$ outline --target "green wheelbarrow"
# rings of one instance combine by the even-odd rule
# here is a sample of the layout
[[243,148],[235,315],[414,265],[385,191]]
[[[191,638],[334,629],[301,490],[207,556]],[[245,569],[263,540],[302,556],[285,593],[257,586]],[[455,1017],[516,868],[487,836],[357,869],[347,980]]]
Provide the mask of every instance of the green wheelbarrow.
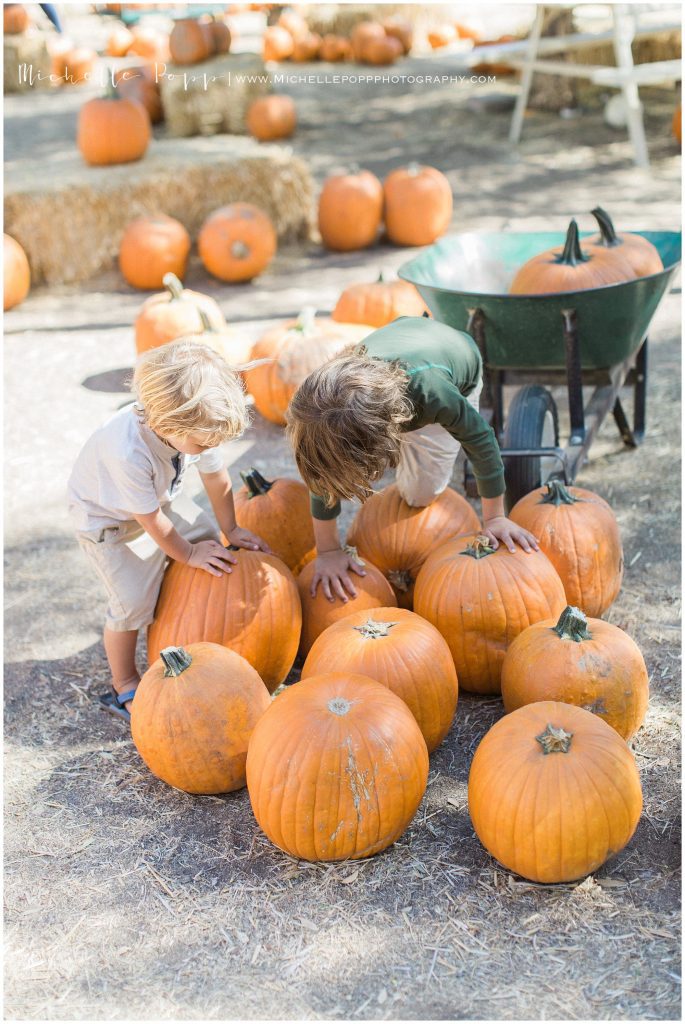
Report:
[[[576,292],[526,296],[508,294],[509,285],[519,267],[534,255],[564,243],[559,233],[465,233],[446,237],[400,267],[399,277],[415,285],[436,319],[472,335],[482,354],[484,369],[482,412],[491,422],[500,443],[505,467],[509,508],[524,495],[554,477],[572,484],[605,417],[611,410],[625,446],[636,448],[644,437],[646,417],[647,365],[647,332],[655,312],[681,262],[681,233],[640,231],[658,250],[665,268],[657,274],[617,284]],[[566,384],[571,432],[566,446],[560,446],[558,410],[549,388]],[[634,388],[633,421],[631,425],[620,401],[620,388],[629,385]],[[503,395],[504,385],[521,385],[509,404],[505,421]],[[474,482],[467,465],[467,492],[475,494]],[[588,403],[584,404],[583,387],[593,387]]]

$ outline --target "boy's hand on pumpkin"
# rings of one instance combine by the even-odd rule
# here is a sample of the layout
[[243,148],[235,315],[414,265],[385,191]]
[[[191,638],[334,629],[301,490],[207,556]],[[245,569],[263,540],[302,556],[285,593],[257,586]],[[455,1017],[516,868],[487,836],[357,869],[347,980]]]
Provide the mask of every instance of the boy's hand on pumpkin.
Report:
[[250,550],[260,550],[268,554],[273,554],[273,552],[267,543],[249,530],[237,526],[227,534],[228,542],[236,547],[244,548]]
[[362,577],[366,575],[366,571],[362,562],[356,559],[343,549],[337,549],[321,553],[316,559],[314,565],[315,570],[310,589],[311,596],[315,598],[317,587],[320,583],[324,595],[328,601],[333,602],[338,597],[343,603],[347,603],[350,597],[356,597],[357,593],[349,573],[351,571]]
[[204,540],[191,545],[191,552],[186,562],[189,566],[202,569],[215,577],[221,577],[222,573],[228,573],[232,572],[230,565],[238,563],[236,557],[216,540]]
[[484,521],[483,533],[489,540],[493,548],[497,549],[500,541],[507,547],[510,552],[515,552],[517,543],[525,552],[538,551],[540,546],[533,534],[516,524],[505,516],[498,516]]

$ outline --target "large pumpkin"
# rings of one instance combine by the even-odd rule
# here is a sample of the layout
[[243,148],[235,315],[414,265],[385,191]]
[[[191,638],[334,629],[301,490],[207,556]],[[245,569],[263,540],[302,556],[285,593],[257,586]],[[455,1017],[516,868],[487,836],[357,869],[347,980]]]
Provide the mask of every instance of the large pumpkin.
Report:
[[3,310],[7,311],[24,301],[30,291],[30,269],[27,257],[21,245],[11,236],[4,234],[4,260],[3,269],[4,283]]
[[203,15],[199,20],[210,42],[211,52],[216,55],[229,53],[232,41],[232,36],[230,28],[224,19],[216,15]]
[[148,629],[148,650],[153,653],[173,644],[183,646],[197,642],[219,643],[243,656],[259,674],[269,691],[273,692],[287,676],[295,659],[300,638],[301,608],[295,579],[280,559],[262,552],[239,549],[231,572],[218,577],[176,561],[170,563],[163,580],[153,622]]
[[206,313],[213,328],[220,332],[226,328],[226,322],[216,302],[210,297],[185,288],[174,274],[166,274],[164,280],[165,291],[149,297],[144,303],[135,323],[135,338],[136,350],[139,355],[147,350],[158,347],[183,336],[202,333],[204,328],[200,313],[201,309]]
[[457,707],[458,693],[457,677],[449,647],[436,628],[414,613],[400,608],[392,607],[353,612],[328,627],[313,644],[302,670],[302,679],[334,669],[369,676],[386,686],[406,703],[419,725],[429,753],[438,747],[449,731]]
[[195,18],[184,18],[176,21],[169,37],[169,48],[172,61],[180,66],[198,64],[213,54],[213,43],[210,29],[209,33]]
[[230,792],[246,786],[245,767],[249,739],[257,722],[270,705],[269,694],[258,674],[243,657],[215,643],[193,643],[184,648],[177,646],[164,649],[141,679],[131,709],[131,731],[133,741],[142,759],[153,774],[175,788],[194,794],[213,794]]
[[249,281],[263,272],[276,254],[277,238],[273,225],[267,214],[251,203],[233,203],[217,209],[205,220],[198,237],[198,251],[205,268],[220,280],[231,282]]
[[165,275],[171,272],[179,278],[184,277],[191,244],[190,236],[181,222],[162,214],[152,217],[143,217],[130,222],[123,235],[119,251],[119,267],[126,281],[133,287],[144,290],[150,290],[162,287]]
[[252,136],[260,141],[271,141],[290,137],[295,130],[297,121],[295,105],[291,97],[284,95],[270,95],[255,99],[249,106],[246,117],[247,129]]
[[543,252],[527,261],[517,272],[509,289],[511,294],[544,294],[586,290],[634,279],[635,273],[626,260],[619,257],[607,259],[606,252],[598,252],[596,247],[581,248],[576,220],[570,222],[564,246]]
[[[359,610],[366,612],[370,609],[396,606],[396,602],[392,589],[382,573],[373,565],[362,559],[358,560],[364,561],[365,577],[350,573],[357,595],[344,602],[336,597],[331,602],[325,597],[321,584],[317,586],[315,598],[311,596],[310,590],[315,571],[315,562],[309,562],[302,570],[297,579],[297,584],[300,595],[302,610],[302,629],[300,647],[300,654],[307,655],[316,639],[332,624]],[[359,557],[354,549],[349,549],[354,557]]]
[[249,744],[246,775],[251,804],[257,823],[274,844],[293,857],[309,860],[332,861],[370,857],[394,843],[409,825],[426,789],[429,757],[419,727],[404,702],[379,683],[364,676],[337,672],[314,676],[291,687],[278,696],[256,726]]
[[480,525],[478,517],[467,501],[449,487],[426,507],[414,507],[407,504],[401,496],[397,486],[393,484],[371,496],[357,512],[348,535],[349,542],[357,548],[361,556],[374,564],[382,571],[393,587],[399,606],[412,609],[415,582],[419,572],[431,552],[452,537],[478,530]]
[[587,618],[579,608],[567,607],[556,623],[551,619],[531,625],[514,640],[506,653],[502,668],[502,699],[507,713],[539,700],[554,700],[579,706],[598,715],[628,741],[643,723],[648,704],[649,680],[643,656],[635,642],[618,627],[598,618]]
[[319,196],[318,212],[318,224],[324,246],[335,251],[351,251],[368,247],[375,242],[383,215],[383,188],[378,178],[369,171],[362,170],[328,177]]
[[144,107],[137,101],[118,96],[115,89],[113,96],[87,101],[79,112],[77,135],[77,145],[86,163],[93,165],[106,165],[121,164],[139,160],[146,152],[151,136],[150,119]]
[[421,316],[428,310],[414,285],[402,280],[390,281],[382,280],[382,274],[376,282],[352,285],[342,292],[332,313],[332,319],[343,322],[368,324],[374,327],[381,327],[402,316]]
[[600,228],[600,234],[587,240],[586,244],[590,250],[596,249],[607,258],[616,256],[621,267],[626,261],[632,269],[636,277],[648,276],[657,273],[663,269],[663,263],[655,246],[645,238],[638,234],[632,233],[617,234],[610,216],[601,208],[597,207],[591,211]]
[[434,167],[411,163],[405,168],[399,168],[391,172],[384,181],[385,224],[389,239],[397,245],[410,246],[430,245],[446,231],[451,221],[453,206],[451,187],[445,175]]
[[642,795],[636,763],[625,741],[612,728],[588,711],[563,703],[544,701],[523,707],[495,723],[478,746],[471,765],[468,787],[469,812],[476,834],[491,855],[509,870],[540,884],[575,881],[597,870],[608,858],[618,853],[632,837],[642,811]]
[[430,555],[418,575],[414,596],[414,610],[436,626],[448,643],[452,652],[461,688],[470,692],[490,694],[500,693],[502,664],[507,648],[522,631],[535,622],[560,615],[567,603],[561,581],[550,561],[539,551],[524,552],[520,547],[511,553],[502,543],[496,550],[490,547],[487,538],[478,535],[449,540]]
[[117,92],[121,97],[135,100],[142,104],[148,113],[152,124],[159,123],[163,118],[163,111],[160,88],[154,70],[150,64],[140,64],[135,66],[122,69],[114,73],[114,81]]
[[567,487],[555,480],[523,497],[511,509],[510,518],[533,534],[559,574],[563,584],[568,602],[579,607],[588,615],[599,617],[612,605],[619,593],[623,574],[623,553],[618,524],[612,510],[605,500],[591,491],[575,487]]
[[288,478],[266,479],[255,467],[240,474],[244,484],[235,495],[235,511],[237,524],[259,535],[296,576],[317,555],[310,508],[309,490],[302,481]]
[[247,371],[245,375],[247,389],[254,399],[255,407],[268,421],[284,426],[287,407],[296,390],[309,374],[339,353],[342,348],[360,341],[372,331],[371,326],[356,324],[341,324],[326,318],[315,319],[313,311],[305,310],[297,320],[278,324],[260,337],[251,350],[251,360],[270,359],[268,363]]

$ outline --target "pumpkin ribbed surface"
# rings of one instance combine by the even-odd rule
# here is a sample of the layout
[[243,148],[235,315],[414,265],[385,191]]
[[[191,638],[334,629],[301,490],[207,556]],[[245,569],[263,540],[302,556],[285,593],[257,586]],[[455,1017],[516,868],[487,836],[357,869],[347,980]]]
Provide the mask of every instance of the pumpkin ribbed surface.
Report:
[[507,648],[519,633],[535,622],[560,615],[567,604],[562,583],[552,564],[542,552],[525,552],[519,548],[510,553],[502,543],[496,551],[489,547],[485,537],[471,536],[449,540],[431,554],[418,574],[414,596],[414,610],[436,626],[451,648],[461,688],[474,693],[499,693],[502,662]]
[[266,479],[254,468],[240,475],[245,483],[234,496],[237,524],[259,535],[296,576],[316,555],[315,541],[310,510],[310,497],[308,489],[302,481],[288,478],[279,478],[272,481]]
[[328,627],[315,641],[302,669],[302,679],[325,672],[334,666],[336,670],[365,675],[381,683],[403,700],[414,716],[425,740],[429,753],[438,747],[449,731],[457,707],[458,691],[457,677],[449,647],[435,627],[414,613],[400,608],[391,607],[354,612]]
[[205,268],[218,279],[230,282],[241,282],[250,280],[262,273],[271,261],[277,250],[277,236],[270,218],[260,208],[248,203],[233,203],[217,209],[205,221],[198,236],[198,252]]
[[362,170],[357,173],[333,175],[326,179],[319,198],[318,209],[318,224],[323,243],[327,248],[338,251],[351,251],[368,247],[375,242],[383,215],[383,188],[378,178],[369,171]]
[[585,290],[618,283],[635,278],[635,273],[629,263],[618,255],[606,257],[608,251],[598,251],[598,247],[591,247],[584,241],[581,248],[576,220],[571,220],[564,246],[546,251],[530,259],[516,273],[509,290],[513,294],[543,294]]
[[614,256],[620,263],[627,262],[637,277],[647,276],[660,272],[664,267],[657,249],[649,240],[638,234],[632,233],[617,234],[610,216],[601,208],[597,207],[592,212],[600,229],[600,234],[588,239],[586,245],[591,249],[611,260]]
[[368,857],[388,847],[402,835],[416,813],[427,784],[428,756],[424,739],[409,709],[399,698],[377,682],[357,674],[330,673],[302,680],[278,696],[256,726],[250,741],[247,760],[247,784],[253,811],[260,827],[275,845],[297,859],[333,861]]
[[570,882],[590,874],[625,846],[635,831],[642,809],[642,794],[635,760],[624,740],[612,728],[588,711],[563,703],[544,701],[521,708],[497,722],[480,743],[472,761],[468,786],[469,811],[476,834],[491,855],[508,869],[537,883]]
[[195,794],[226,793],[246,786],[245,765],[249,738],[258,720],[270,705],[269,694],[258,674],[241,656],[221,646],[211,643],[195,643],[183,648],[169,648],[152,664],[141,680],[131,708],[131,733],[138,752],[152,773],[173,787]]
[[254,667],[271,693],[287,677],[295,658],[300,637],[301,609],[296,583],[288,568],[276,556],[240,549],[235,552],[238,561],[230,573],[215,577],[204,571],[172,560],[165,573],[153,621],[148,630],[148,649],[153,655],[169,645],[185,645],[202,641],[221,644],[241,655]]
[[85,161],[91,165],[112,165],[138,161],[146,152],[151,136],[150,118],[144,107],[137,100],[122,98],[93,99],[84,104],[79,113],[77,135],[77,145]]
[[126,281],[132,286],[143,290],[163,287],[164,274],[171,272],[180,278],[184,276],[191,245],[190,235],[182,224],[173,218],[163,215],[139,218],[129,223],[122,238],[119,251],[119,267]]
[[180,281],[172,275],[165,277],[165,291],[151,296],[145,301],[135,322],[135,338],[136,350],[139,355],[148,350],[165,344],[187,335],[202,334],[204,329],[201,311],[205,313],[213,329],[220,333],[228,328],[220,309],[214,299],[189,289],[184,289]]
[[286,95],[269,95],[254,100],[249,106],[246,117],[247,129],[252,136],[260,141],[271,141],[290,137],[295,130],[297,121],[296,109],[292,98]]
[[451,221],[453,206],[452,192],[449,182],[443,173],[435,168],[412,163],[407,168],[398,168],[388,175],[383,185],[384,197],[385,223],[388,236],[393,243],[406,246],[429,245],[445,233]]
[[385,281],[379,280],[373,283],[352,285],[341,293],[332,314],[333,320],[354,323],[370,324],[374,327],[382,327],[401,316],[422,316],[427,309],[416,288],[407,281]]

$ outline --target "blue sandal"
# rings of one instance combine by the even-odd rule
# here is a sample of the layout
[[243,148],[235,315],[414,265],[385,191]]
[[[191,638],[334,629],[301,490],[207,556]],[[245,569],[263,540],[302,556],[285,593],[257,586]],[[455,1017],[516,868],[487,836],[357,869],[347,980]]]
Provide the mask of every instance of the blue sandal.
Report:
[[101,704],[106,710],[120,718],[130,723],[130,713],[124,705],[133,699],[137,688],[132,689],[120,694],[112,687],[111,693],[100,696],[99,700]]

